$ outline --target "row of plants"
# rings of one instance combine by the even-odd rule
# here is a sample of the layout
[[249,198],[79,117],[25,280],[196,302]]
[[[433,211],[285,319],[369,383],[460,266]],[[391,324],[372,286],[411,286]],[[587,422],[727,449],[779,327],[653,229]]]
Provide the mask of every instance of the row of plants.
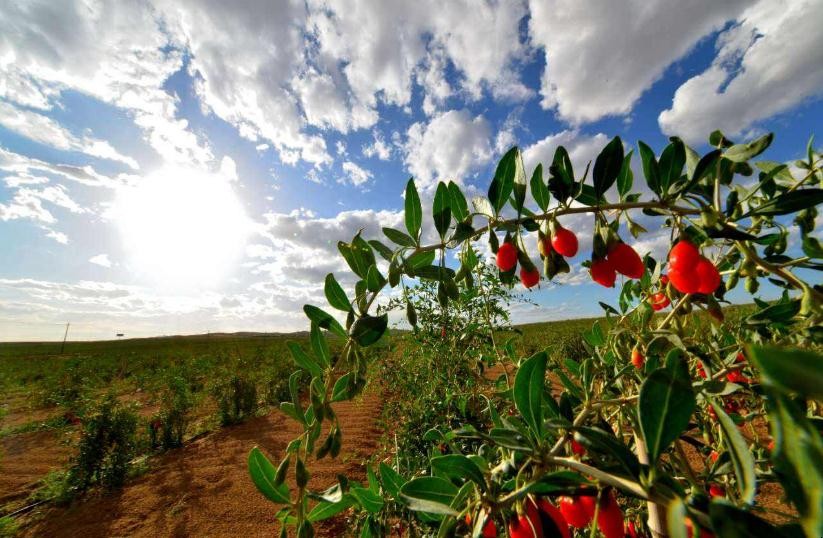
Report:
[[[422,204],[412,179],[405,191],[405,230],[383,229],[392,246],[358,235],[337,247],[358,280],[350,297],[330,273],[324,286],[329,305],[345,315],[345,323],[315,305],[303,307],[311,326],[310,349],[290,348],[299,370],[292,375],[291,398],[280,407],[304,427],[276,466],[256,447],[249,453],[249,472],[257,488],[277,506],[284,537],[291,526],[301,538],[314,535],[314,524],[349,509],[356,514],[361,536],[384,535],[391,521],[407,521],[409,535],[538,536],[602,535],[607,536],[823,536],[823,451],[819,402],[823,392],[823,358],[820,354],[821,290],[817,277],[823,252],[815,233],[816,208],[823,200],[821,156],[810,143],[804,157],[791,165],[767,161],[750,162],[770,146],[772,134],[738,145],[716,131],[709,138],[712,149],[702,156],[674,137],[658,156],[644,143],[637,144],[645,183],[636,187],[630,152],[614,137],[582,175],[575,174],[567,151],[559,146],[546,176],[540,163],[528,179],[517,147],[502,157],[486,196],[468,202],[456,183],[438,184],[431,211],[436,241],[424,245]],[[337,456],[343,437],[332,404],[355,396],[365,387],[368,364],[363,351],[384,338],[389,318],[378,298],[391,287],[405,299],[409,325],[420,324],[412,290],[417,283],[432,282],[441,310],[476,285],[473,274],[480,263],[476,241],[486,240],[498,266],[498,281],[509,286],[519,280],[527,289],[571,269],[566,258],[577,253],[576,230],[561,231],[563,216],[583,213],[593,215],[591,257],[584,264],[595,282],[611,287],[624,275],[616,305],[601,303],[606,318],[584,332],[586,355],[568,358],[543,350],[515,360],[518,369],[468,421],[434,418],[425,438],[445,450],[432,451],[412,470],[382,462],[363,485],[344,478],[324,492],[309,489],[311,459]],[[663,260],[639,256],[626,238],[643,236],[645,221],[668,230],[671,248]],[[741,320],[725,320],[722,304],[742,279],[755,305]],[[777,483],[786,496],[783,509],[759,502],[758,488]],[[476,358],[467,344],[464,352],[435,356],[455,372]],[[431,383],[447,402],[466,387],[437,379],[436,370]],[[306,405],[293,385],[306,373],[311,378]],[[783,293],[769,302],[756,295],[762,282]],[[329,334],[344,341],[341,354],[331,356],[326,339]],[[767,439],[742,435],[746,426],[768,428]],[[494,334],[488,320],[471,335]],[[459,266],[446,264],[448,250],[455,250]],[[292,471],[297,486],[292,490],[285,480]],[[542,277],[532,256],[535,249],[542,264]],[[503,346],[490,340],[499,358]]]

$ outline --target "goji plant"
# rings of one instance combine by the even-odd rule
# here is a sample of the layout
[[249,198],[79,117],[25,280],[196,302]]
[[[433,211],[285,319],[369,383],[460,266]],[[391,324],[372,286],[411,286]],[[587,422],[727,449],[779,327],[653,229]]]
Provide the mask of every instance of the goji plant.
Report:
[[[823,447],[819,399],[823,396],[823,357],[819,354],[822,289],[815,281],[823,251],[815,235],[816,208],[823,200],[821,156],[810,143],[804,158],[790,165],[767,161],[749,162],[768,148],[773,135],[736,145],[718,131],[710,136],[711,151],[702,156],[674,137],[658,157],[644,142],[637,145],[645,183],[636,188],[631,159],[619,137],[611,140],[582,175],[575,174],[567,151],[559,146],[547,171],[538,163],[528,180],[519,149],[510,149],[499,162],[486,196],[468,202],[456,183],[439,183],[432,199],[433,234],[423,234],[423,208],[413,179],[405,190],[405,230],[383,229],[394,248],[360,235],[337,246],[358,280],[351,298],[330,273],[324,287],[329,305],[347,316],[344,324],[318,306],[303,307],[311,323],[311,350],[290,346],[298,370],[290,377],[291,399],[280,408],[304,427],[277,467],[256,447],[249,453],[249,472],[259,491],[281,508],[276,517],[302,537],[313,535],[314,524],[350,508],[359,514],[360,536],[383,535],[392,520],[406,522],[408,534],[492,536],[638,536],[823,536]],[[483,419],[432,434],[446,449],[432,452],[422,469],[405,468],[382,462],[363,485],[345,478],[325,491],[310,491],[310,459],[338,456],[345,435],[331,404],[353,398],[364,389],[369,365],[364,351],[386,335],[389,317],[376,300],[390,287],[408,300],[415,282],[431,282],[441,308],[476,284],[471,276],[480,258],[478,241],[488,241],[502,284],[537,285],[542,275],[547,281],[570,269],[566,259],[579,251],[576,230],[560,225],[569,214],[592,214],[592,240],[586,265],[594,282],[611,288],[623,277],[617,305],[602,304],[605,316],[584,333],[587,356],[560,358],[543,351],[516,360],[517,371],[502,388],[492,387]],[[671,247],[665,259],[640,258],[628,237],[645,234],[638,213],[669,233]],[[756,297],[746,312],[727,319],[722,304],[741,279],[752,296],[765,279],[783,292],[771,303]],[[786,497],[781,507],[759,503],[758,489],[768,483],[779,484]],[[342,341],[341,353],[331,355],[327,338]],[[410,300],[407,321],[415,327],[418,318]],[[529,235],[535,238],[540,264],[532,256]],[[446,263],[448,250],[454,250],[460,266]],[[285,481],[293,468],[295,488]],[[306,379],[308,395],[298,389]]]

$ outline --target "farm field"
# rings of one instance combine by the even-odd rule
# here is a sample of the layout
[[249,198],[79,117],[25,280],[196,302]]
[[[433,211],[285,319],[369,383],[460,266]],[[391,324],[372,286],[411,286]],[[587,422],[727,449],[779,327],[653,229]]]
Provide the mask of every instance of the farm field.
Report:
[[[308,343],[307,333],[274,335],[231,335],[189,336],[101,342],[69,342],[61,355],[57,343],[0,344],[0,370],[3,387],[0,471],[0,514],[22,513],[6,518],[9,536],[87,536],[226,535],[267,536],[277,528],[272,505],[256,491],[244,465],[250,448],[258,446],[276,460],[300,430],[297,424],[277,409],[278,402],[289,399],[284,381],[294,368],[286,342]],[[334,484],[339,473],[363,481],[368,463],[391,461],[399,430],[422,420],[407,399],[414,387],[375,368],[369,386],[361,396],[334,406],[347,442],[338,458],[312,462],[311,486],[319,491]],[[67,470],[75,457],[83,420],[108,393],[138,417],[137,446],[124,487],[111,490],[97,486],[83,493],[67,492]],[[519,325],[498,332],[498,339],[509,341],[519,356],[546,350],[557,360],[586,353],[581,333],[592,328],[595,318]],[[161,414],[175,380],[182,378],[190,389],[191,406],[181,446],[164,449],[150,443],[152,424]],[[237,378],[249,381],[255,391],[254,404],[241,416],[228,422],[221,415],[221,403],[235,396],[224,388]],[[395,332],[375,350],[390,367],[409,362],[417,346],[410,332]],[[478,386],[481,391],[493,391],[497,377],[515,372],[515,366],[505,359],[485,371]],[[317,530],[320,536],[338,536],[350,523],[344,514],[321,523]],[[726,312],[730,318],[744,314],[751,307],[731,307]],[[564,390],[556,376],[551,376],[556,395]],[[450,414],[441,408],[441,421]],[[778,490],[770,496],[779,503]]]

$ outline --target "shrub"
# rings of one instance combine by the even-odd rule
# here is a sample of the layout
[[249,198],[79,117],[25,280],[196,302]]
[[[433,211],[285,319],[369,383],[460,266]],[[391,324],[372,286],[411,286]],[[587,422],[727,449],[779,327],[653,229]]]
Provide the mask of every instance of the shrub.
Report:
[[83,490],[96,483],[112,488],[121,486],[126,478],[130,462],[136,452],[138,441],[136,434],[138,421],[137,415],[129,408],[119,404],[113,395],[108,395],[82,418],[78,453],[73,459],[69,472],[69,481],[72,487]]
[[194,404],[194,397],[189,386],[187,379],[180,375],[175,375],[170,378],[162,397],[161,410],[149,423],[150,444],[153,449],[159,448],[168,449],[178,447],[182,445],[190,419],[190,414]]
[[230,425],[239,423],[255,413],[258,405],[256,383],[243,374],[236,374],[231,376],[226,380],[216,384],[213,389],[213,394],[218,404],[220,420],[222,425]]
[[[708,138],[712,149],[702,156],[674,136],[660,154],[639,142],[645,186],[635,193],[631,157],[618,136],[609,142],[582,176],[576,176],[566,149],[559,146],[549,166],[538,165],[528,180],[519,149],[513,148],[502,157],[486,196],[472,199],[472,211],[456,183],[438,183],[430,212],[438,241],[423,245],[422,205],[413,179],[405,192],[405,231],[383,228],[394,249],[358,234],[338,249],[357,279],[351,299],[331,273],[323,287],[329,306],[346,314],[345,326],[321,307],[303,306],[311,325],[312,352],[292,348],[297,367],[311,376],[311,411],[304,413],[296,390],[284,408],[303,428],[277,468],[255,447],[247,460],[253,482],[268,499],[284,507],[278,514],[283,526],[294,525],[298,536],[312,536],[315,522],[353,506],[366,536],[385,529],[387,522],[403,520],[412,535],[480,535],[489,526],[523,537],[535,528],[566,537],[571,532],[563,514],[549,501],[571,496],[575,522],[588,535],[652,534],[656,536],[712,535],[722,537],[823,536],[823,443],[819,402],[823,397],[823,358],[820,354],[823,288],[806,281],[823,268],[823,250],[814,230],[819,206],[823,201],[823,159],[810,143],[794,166],[767,161],[749,162],[771,145],[771,133],[747,144],[734,144],[717,130]],[[328,453],[326,444],[316,447],[324,421],[340,432],[329,402],[354,398],[363,388],[367,351],[387,333],[388,314],[380,309],[379,294],[389,286],[405,299],[412,326],[418,309],[408,288],[416,282],[436,291],[436,300],[424,305],[449,320],[448,305],[476,285],[471,275],[478,260],[476,241],[487,238],[502,284],[514,285],[519,269],[524,285],[532,286],[535,267],[527,246],[536,235],[544,277],[550,281],[570,268],[562,254],[577,250],[573,240],[555,241],[562,217],[583,213],[593,214],[591,256],[584,264],[594,281],[610,288],[623,279],[616,305],[601,303],[605,316],[582,332],[585,352],[572,341],[518,359],[516,376],[489,396],[485,423],[457,421],[449,432],[427,432],[424,437],[444,444],[444,452],[431,450],[422,471],[383,464],[368,473],[368,485],[355,485],[344,478],[324,493],[308,490],[308,459]],[[485,344],[471,338],[464,348],[435,344],[423,356],[418,378],[400,378],[425,397],[427,382],[446,400],[460,397],[452,376]],[[638,222],[640,212],[670,231],[672,251],[665,259],[643,258],[624,240],[647,233]],[[755,304],[751,311],[726,320],[722,304],[742,279]],[[792,510],[778,510],[757,498],[759,485],[778,482]],[[326,333],[345,340],[340,369],[330,368]],[[778,289],[779,298],[768,302],[755,294],[766,280]],[[420,410],[420,421],[443,422],[447,407],[438,407],[433,417]],[[292,492],[284,480],[292,461],[297,485]],[[446,265],[448,250],[458,250],[458,269]],[[553,373],[565,389],[559,395],[546,381]],[[789,522],[779,527],[760,516],[778,516]],[[377,254],[389,263],[385,272]]]

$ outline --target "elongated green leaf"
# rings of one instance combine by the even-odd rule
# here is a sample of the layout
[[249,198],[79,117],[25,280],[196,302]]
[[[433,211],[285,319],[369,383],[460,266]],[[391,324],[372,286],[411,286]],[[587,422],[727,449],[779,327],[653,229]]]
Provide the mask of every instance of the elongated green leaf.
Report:
[[775,448],[771,456],[775,469],[782,477],[781,482],[788,497],[800,512],[801,522],[807,536],[823,536],[823,441],[820,434],[807,418],[804,411],[786,396],[774,391],[769,391],[769,417],[770,427],[775,439]]
[[384,234],[388,239],[397,244],[401,246],[410,247],[414,247],[416,244],[415,240],[411,237],[403,232],[400,231],[393,228],[383,227],[382,230]]
[[314,377],[322,377],[322,368],[307,354],[306,354],[298,344],[294,342],[288,342],[287,345],[296,364],[300,367],[306,370]]
[[647,184],[653,192],[660,194],[660,169],[653,150],[643,142],[639,141],[638,143],[639,151]]
[[696,400],[691,385],[691,381],[685,361],[679,361],[679,365],[669,368],[661,368],[654,371],[648,376],[641,388],[638,403],[638,411],[641,428],[647,448],[650,463],[654,463],[666,448],[683,432],[696,405]]
[[467,201],[459,186],[451,180],[448,185],[450,197],[450,204],[453,216],[457,222],[462,222],[466,220],[469,214]]
[[328,273],[325,279],[324,291],[328,302],[334,308],[347,312],[351,309],[351,304],[346,294],[332,273]]
[[458,454],[450,454],[443,456],[435,457],[430,460],[433,473],[439,476],[443,476],[454,479],[467,480],[474,482],[485,490],[486,485],[483,473],[476,463],[464,455]]
[[449,279],[453,279],[456,273],[451,268],[436,266],[426,266],[424,267],[419,267],[414,269],[413,276],[420,278],[424,278],[433,280],[442,281]]
[[505,205],[513,190],[519,151],[517,147],[513,147],[505,154],[499,162],[493,179],[490,185],[488,193],[488,199],[491,203],[496,215]]
[[351,494],[366,511],[370,513],[377,513],[382,509],[384,502],[380,496],[369,489],[361,487],[352,487],[350,491]]
[[259,449],[257,446],[250,450],[247,463],[249,472],[253,482],[257,488],[266,498],[275,503],[280,504],[286,504],[290,502],[290,493],[287,485],[284,482],[277,486],[274,481],[276,470],[273,465]]
[[328,344],[321,330],[316,324],[311,323],[310,341],[313,352],[323,367],[327,367],[329,365],[331,356]]
[[599,198],[604,195],[616,180],[621,170],[624,158],[624,154],[623,145],[620,137],[614,137],[600,153],[595,161],[593,172],[593,176],[595,196]]
[[777,388],[784,391],[797,393],[804,397],[815,399],[823,399],[823,355],[810,350],[805,350],[775,347],[748,346],[746,355],[761,373],[763,383]]
[[399,473],[382,461],[379,466],[380,478],[385,492],[387,492],[391,497],[396,498],[398,497],[400,490],[405,481]]
[[526,423],[538,438],[542,437],[543,429],[542,408],[547,360],[546,352],[539,352],[523,362],[520,366],[515,378],[513,393],[515,405]]
[[513,189],[513,205],[519,216],[521,214],[524,206],[528,186],[525,171],[523,166],[522,156],[518,150],[516,161],[515,159],[515,171]]
[[770,145],[774,137],[773,133],[769,133],[748,144],[737,144],[730,147],[724,152],[723,157],[733,162],[744,162],[758,155],[767,149]]
[[357,319],[352,326],[351,331],[351,336],[360,346],[365,347],[369,346],[377,342],[383,335],[386,331],[388,323],[388,315],[384,314],[380,316],[375,316],[365,315]]
[[550,195],[547,184],[543,181],[543,168],[541,163],[538,163],[531,178],[530,184],[532,195],[540,209],[544,211],[547,209],[550,202]]
[[307,519],[311,522],[318,522],[333,517],[347,509],[355,504],[354,499],[352,495],[344,495],[340,501],[334,503],[326,502],[320,502],[311,510],[307,516]]
[[386,283],[386,279],[382,275],[376,265],[372,265],[369,269],[367,273],[366,280],[367,289],[372,292],[376,292],[380,290]]
[[674,137],[664,150],[661,155],[659,163],[660,177],[660,188],[662,193],[668,192],[669,186],[675,183],[680,177],[686,161],[686,156],[684,144],[679,138]]
[[413,179],[409,179],[405,193],[405,221],[407,230],[409,234],[415,241],[419,240],[421,226],[422,224],[422,205]]
[[337,402],[349,399],[349,387],[353,374],[349,372],[338,378],[333,387],[331,402]]
[[422,267],[431,265],[434,260],[436,256],[435,252],[431,250],[417,252],[408,258],[407,258],[405,263],[407,267],[416,269]]
[[562,146],[558,146],[554,154],[552,163],[549,170],[550,175],[548,183],[548,188],[552,195],[558,200],[562,202],[566,202],[567,198],[572,195],[573,187],[575,182],[573,168],[567,150]]
[[346,332],[336,319],[321,309],[312,305],[304,305],[304,312],[309,319],[320,327],[336,334],[344,338],[346,337]]
[[435,193],[433,204],[433,219],[439,235],[442,241],[451,223],[451,203],[449,190],[445,183],[439,182],[438,186]]
[[368,241],[368,243],[373,249],[379,253],[384,260],[391,262],[393,257],[394,253],[391,249],[384,244],[378,240],[373,239]]
[[814,188],[786,192],[771,199],[752,209],[742,216],[742,218],[754,215],[763,216],[775,216],[784,215],[797,212],[823,203],[823,189]]
[[633,154],[633,150],[630,150],[624,158],[620,172],[617,179],[618,193],[622,197],[629,193],[633,185],[633,172],[631,168],[631,161]]
[[416,478],[404,484],[400,490],[400,498],[408,505],[411,510],[425,512],[434,514],[457,515],[456,511],[449,506],[458,492],[458,488],[449,481],[442,478],[425,476]]
[[751,504],[754,500],[756,489],[755,462],[753,456],[739,430],[732,419],[726,414],[722,407],[712,401],[710,404],[715,412],[724,436],[724,442],[730,455],[736,477],[741,499],[746,503]]

